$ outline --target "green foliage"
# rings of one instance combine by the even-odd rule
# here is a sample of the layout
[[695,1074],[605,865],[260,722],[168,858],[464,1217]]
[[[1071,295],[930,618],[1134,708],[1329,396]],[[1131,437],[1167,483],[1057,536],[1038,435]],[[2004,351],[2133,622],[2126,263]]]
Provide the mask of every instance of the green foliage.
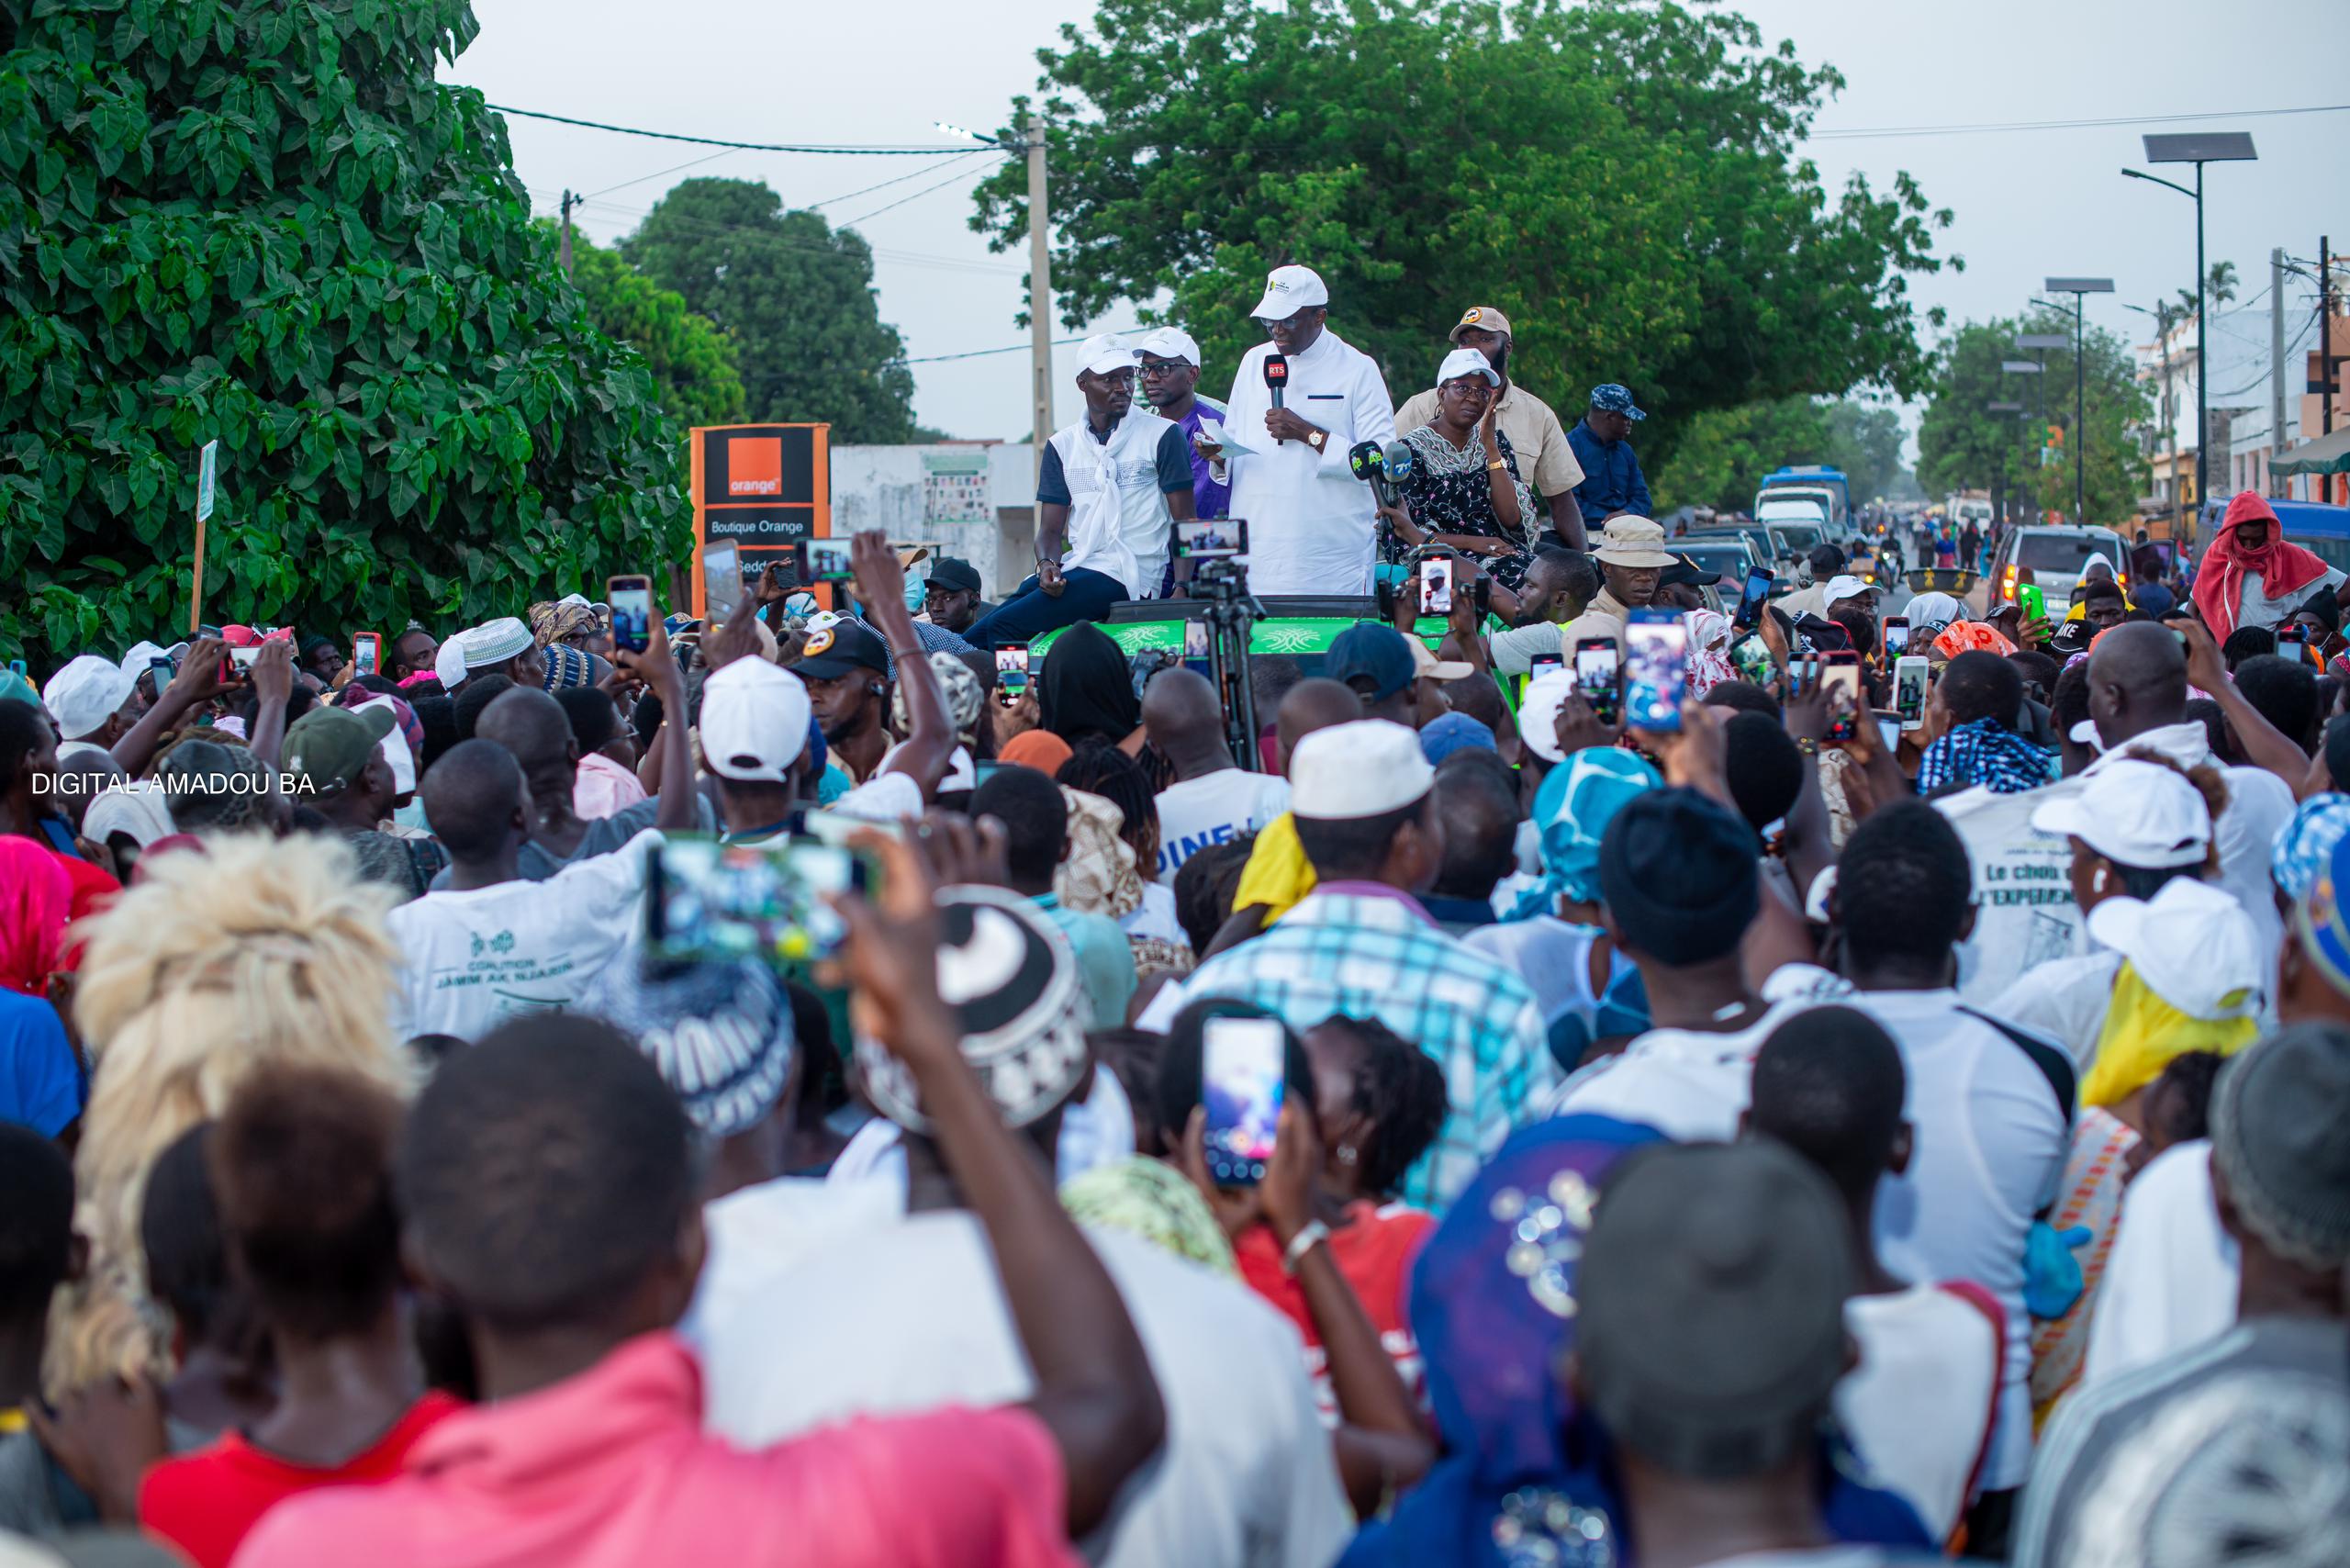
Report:
[[[2148,473],[2132,431],[2152,419],[2152,402],[2125,341],[2109,331],[2091,327],[2085,335],[2086,441],[2074,425],[2075,358],[2070,348],[2044,352],[2045,375],[2016,376],[2001,373],[2001,361],[2029,357],[2012,346],[2021,333],[2071,333],[2071,314],[2042,309],[2024,319],[1965,324],[1944,348],[1919,433],[1919,478],[1930,497],[1963,489],[1991,490],[2001,480],[2009,496],[2024,495],[2037,510],[2071,514],[2074,494],[2074,443],[2083,441],[2087,521],[2111,524],[2129,521],[2148,485]],[[2063,428],[2065,443],[2046,464],[2042,463],[2042,434],[2050,425]],[[1986,402],[2020,402],[2028,410],[2023,417],[1986,412]]]
[[[1931,231],[1944,224],[1905,174],[1884,197],[1857,179],[1832,197],[1794,145],[1840,77],[1807,67],[1735,13],[1673,5],[1299,0],[1270,9],[1247,0],[1102,0],[1087,30],[1063,28],[1061,48],[1040,50],[1053,164],[1054,277],[1065,326],[1098,319],[1118,300],[1167,304],[1141,314],[1186,325],[1210,360],[1209,386],[1261,335],[1246,319],[1270,266],[1309,263],[1333,289],[1333,327],[1381,362],[1398,398],[1430,383],[1450,326],[1470,303],[1500,306],[1514,321],[1517,377],[1572,414],[1592,385],[1620,380],[1653,416],[1639,436],[1644,464],[1660,464],[1695,414],[1760,401],[1878,383],[1906,394],[1925,379],[1907,274],[1937,271]],[[1025,174],[1015,159],[979,187],[973,225],[1003,250],[1026,235]]]
[[575,232],[573,278],[589,319],[599,330],[643,354],[659,388],[662,407],[684,427],[744,423],[747,401],[734,342],[706,318],[689,309],[681,295],[659,285],[614,252],[602,250]]
[[1910,478],[1901,467],[1902,431],[1898,415],[1892,408],[1852,400],[1830,403],[1798,396],[1702,413],[1689,420],[1684,437],[1651,483],[1662,509],[1695,504],[1723,510],[1751,510],[1762,477],[1787,465],[1822,464],[1845,472],[1854,504],[1894,494]]
[[621,248],[621,255],[720,327],[739,348],[750,421],[830,422],[835,442],[890,443],[913,440],[912,379],[897,330],[879,319],[873,286],[871,252],[859,234],[834,230],[815,211],[784,211],[778,195],[758,182],[694,178],[671,188]]
[[644,365],[585,319],[513,175],[505,129],[475,92],[435,84],[435,56],[453,60],[478,30],[465,0],[0,0],[0,643],[55,658],[91,640],[108,648],[186,625],[196,451],[219,440],[219,503],[209,529],[206,618],[336,630],[479,620],[621,569],[644,569],[681,553],[690,532],[677,431],[658,411]]

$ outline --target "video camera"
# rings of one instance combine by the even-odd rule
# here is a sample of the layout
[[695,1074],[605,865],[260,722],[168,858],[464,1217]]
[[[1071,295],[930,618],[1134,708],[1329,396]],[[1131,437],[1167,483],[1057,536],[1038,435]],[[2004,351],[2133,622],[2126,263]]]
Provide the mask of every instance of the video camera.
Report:
[[1349,449],[1348,459],[1351,471],[1357,478],[1371,484],[1382,505],[1391,506],[1401,504],[1400,484],[1414,472],[1419,462],[1411,446],[1400,440],[1382,446],[1366,440]]

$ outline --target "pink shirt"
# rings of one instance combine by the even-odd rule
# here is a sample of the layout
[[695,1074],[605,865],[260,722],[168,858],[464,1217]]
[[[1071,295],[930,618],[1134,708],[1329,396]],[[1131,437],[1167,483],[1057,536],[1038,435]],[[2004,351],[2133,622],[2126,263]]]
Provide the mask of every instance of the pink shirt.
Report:
[[649,798],[647,793],[633,772],[597,752],[580,757],[575,776],[574,814],[584,820],[600,819]]
[[314,1492],[272,1509],[235,1557],[236,1568],[645,1568],[666,1565],[904,1565],[908,1568],[1078,1568],[1065,1532],[1064,1475],[1047,1430],[1025,1410],[948,1408],[920,1417],[856,1420],[748,1453],[703,1434],[700,1370],[680,1340],[666,1332],[627,1341],[588,1372],[538,1393],[446,1417],[409,1450],[407,1474],[372,1488]]

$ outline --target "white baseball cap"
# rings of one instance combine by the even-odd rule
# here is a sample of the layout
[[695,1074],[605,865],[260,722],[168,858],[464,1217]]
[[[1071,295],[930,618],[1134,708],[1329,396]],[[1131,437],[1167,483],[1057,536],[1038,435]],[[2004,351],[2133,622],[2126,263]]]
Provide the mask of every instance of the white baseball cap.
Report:
[[466,675],[465,639],[471,633],[469,629],[448,638],[439,645],[435,657],[434,672],[444,689],[453,689],[464,680]]
[[53,673],[42,689],[43,702],[57,722],[60,740],[78,740],[97,733],[129,699],[136,686],[139,670],[127,670],[116,663],[95,655],[81,654]]
[[1553,764],[1562,761],[1565,755],[1556,737],[1557,716],[1568,696],[1578,689],[1572,672],[1561,668],[1547,671],[1528,684],[1522,695],[1516,719],[1522,742],[1538,756]]
[[1281,320],[1303,308],[1326,307],[1329,301],[1328,290],[1317,273],[1300,264],[1277,267],[1269,275],[1265,294],[1249,314],[1255,319]]
[[2213,826],[2202,794],[2175,768],[2123,756],[2088,775],[2078,794],[2045,802],[2034,811],[2030,823],[2038,833],[2079,837],[2099,855],[2121,866],[2157,869],[2200,864],[2210,856]]
[[1321,820],[1362,819],[1401,810],[1426,797],[1433,787],[1434,770],[1422,750],[1415,730],[1383,720],[1360,720],[1313,732],[1299,742],[1291,757],[1292,811],[1298,817]]
[[740,656],[710,675],[703,687],[699,729],[703,755],[710,770],[724,778],[782,783],[807,746],[811,709],[806,688],[800,678],[763,658]]
[[1446,354],[1438,372],[1436,384],[1439,386],[1455,378],[1472,375],[1482,375],[1492,386],[1498,386],[1502,378],[1481,351],[1464,348],[1456,348]]
[[1138,367],[1139,360],[1136,350],[1113,333],[1089,337],[1080,347],[1080,372],[1098,375]]
[[1202,353],[1195,341],[1181,329],[1163,327],[1155,330],[1135,345],[1137,353],[1147,353],[1163,359],[1180,359],[1196,367],[1203,364]]
[[2194,1018],[2210,1021],[2253,1016],[2262,1007],[2266,964],[2259,934],[2235,896],[2202,881],[2182,877],[2165,884],[2150,901],[2113,896],[2096,904],[2087,914],[2087,928],[2096,941],[2125,956],[2144,983],[2170,1005]]
[[1871,585],[1857,577],[1847,575],[1839,575],[1830,579],[1823,590],[1821,599],[1823,608],[1830,607],[1842,600],[1861,597],[1871,591]]
[[134,679],[145,673],[153,659],[166,656],[166,650],[151,641],[142,640],[131,645],[118,663],[118,667]]

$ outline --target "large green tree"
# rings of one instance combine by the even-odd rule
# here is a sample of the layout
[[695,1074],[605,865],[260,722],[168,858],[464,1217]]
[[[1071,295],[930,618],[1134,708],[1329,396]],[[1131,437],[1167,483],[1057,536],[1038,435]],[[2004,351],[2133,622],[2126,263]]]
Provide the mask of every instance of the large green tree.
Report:
[[[1962,489],[2004,490],[2040,510],[2071,513],[2074,498],[2074,447],[2082,450],[2087,521],[2111,524],[2128,521],[2149,480],[2135,433],[2153,416],[2151,400],[2126,342],[2109,331],[2091,327],[2086,333],[2083,380],[2086,431],[2074,424],[2075,359],[2071,348],[2025,354],[2013,346],[2022,333],[2071,334],[2071,315],[2040,309],[2026,317],[1963,325],[1944,347],[1919,432],[1919,478],[1930,497]],[[2045,373],[2017,375],[2001,371],[2003,361],[2045,357]],[[2022,415],[1990,413],[1987,403],[2021,403]]]
[[[1095,319],[1122,299],[1185,327],[1203,344],[1212,389],[1260,333],[1246,319],[1270,266],[1309,263],[1333,289],[1333,328],[1380,360],[1398,398],[1430,382],[1451,322],[1472,302],[1502,307],[1514,320],[1519,378],[1572,412],[1595,383],[1626,382],[1653,416],[1640,434],[1644,460],[1661,460],[1696,413],[1796,394],[1839,394],[1863,383],[1912,391],[1926,374],[1908,280],[1945,264],[1931,250],[1936,214],[1906,174],[1882,196],[1857,178],[1832,195],[1794,148],[1840,76],[1807,66],[1733,12],[1666,4],[1374,0],[1102,0],[1087,28],[1063,28],[1061,48],[1040,50],[1042,103],[1015,99],[1013,122],[1036,106],[1048,116],[1055,245],[1053,277],[1064,326]],[[979,187],[973,225],[1004,249],[1026,234],[1025,174],[1013,160]]]
[[855,231],[834,230],[815,211],[784,210],[779,196],[762,183],[698,178],[673,186],[620,248],[624,257],[725,330],[738,347],[750,420],[830,422],[834,441],[883,443],[911,442],[916,430],[912,406],[914,384],[897,330],[880,319],[872,282],[872,252]]
[[0,643],[52,657],[89,644],[109,648],[185,625],[196,451],[220,442],[220,496],[207,561],[207,618],[338,630],[478,620],[618,570],[644,570],[678,554],[690,535],[678,443],[639,356],[615,345],[582,315],[513,173],[504,125],[474,91],[438,84],[435,58],[454,59],[478,30],[465,0],[0,0]]
[[689,308],[681,294],[658,284],[615,252],[601,249],[575,233],[572,278],[583,299],[588,317],[600,330],[643,353],[655,380],[665,409],[685,427],[741,423],[746,412],[746,394],[739,369],[737,346],[707,318]]

